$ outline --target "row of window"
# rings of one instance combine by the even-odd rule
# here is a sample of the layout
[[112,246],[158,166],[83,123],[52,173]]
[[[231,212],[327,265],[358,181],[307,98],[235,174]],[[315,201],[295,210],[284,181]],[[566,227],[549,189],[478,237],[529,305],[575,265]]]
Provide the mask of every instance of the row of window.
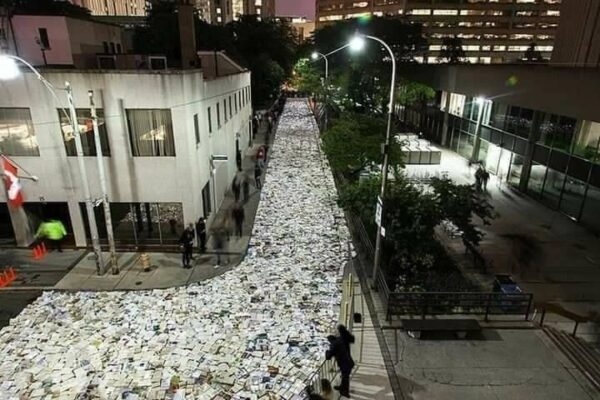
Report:
[[[222,100],[217,100],[214,109],[216,112],[216,123],[217,130],[230,119],[250,103],[251,99],[250,86],[247,86],[242,89],[226,97]],[[213,133],[213,106],[209,106],[207,109],[208,127],[209,133]],[[197,133],[196,141],[199,142],[199,137]],[[197,116],[195,116],[195,124],[197,124]]]
[[[175,147],[171,111],[167,109],[126,109],[126,118],[128,127],[131,149],[133,156],[175,156]],[[29,108],[0,108],[0,151],[10,156],[39,156],[39,149]],[[216,107],[217,127],[221,128],[221,122],[225,123],[246,106],[250,101],[250,87],[248,86],[217,102]],[[91,114],[89,109],[77,109],[77,128],[79,132],[82,144],[84,156],[97,156]],[[76,156],[75,135],[68,117],[63,110],[57,110],[61,135],[63,139],[67,156]],[[110,156],[110,148],[103,109],[98,109],[97,114],[101,149],[104,156]],[[199,114],[194,114],[194,131],[196,143],[200,143],[200,127]],[[213,131],[211,107],[208,107],[208,122],[209,134]]]

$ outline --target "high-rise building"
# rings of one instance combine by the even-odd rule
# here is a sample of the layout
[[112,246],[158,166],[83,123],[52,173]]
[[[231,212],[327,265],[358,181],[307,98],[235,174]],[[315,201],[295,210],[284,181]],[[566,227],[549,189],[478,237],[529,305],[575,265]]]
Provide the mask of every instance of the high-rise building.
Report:
[[224,24],[236,20],[242,15],[257,15],[263,18],[275,17],[275,0],[196,0],[196,8],[201,19],[214,24]]
[[72,3],[89,9],[93,15],[102,16],[145,16],[147,11],[148,1],[146,0],[71,0]]
[[373,15],[378,16],[389,15],[403,17],[408,21],[422,24],[429,43],[429,52],[417,61],[436,62],[440,52],[444,38],[457,37],[461,39],[468,61],[475,63],[493,63],[514,61],[522,57],[532,43],[545,59],[549,59],[553,49],[554,39],[560,16],[561,0],[363,0],[317,0],[317,27],[339,20]]
[[558,30],[556,34],[555,46],[551,62],[555,66],[600,67],[600,2],[596,0],[563,0],[561,8],[561,16]]

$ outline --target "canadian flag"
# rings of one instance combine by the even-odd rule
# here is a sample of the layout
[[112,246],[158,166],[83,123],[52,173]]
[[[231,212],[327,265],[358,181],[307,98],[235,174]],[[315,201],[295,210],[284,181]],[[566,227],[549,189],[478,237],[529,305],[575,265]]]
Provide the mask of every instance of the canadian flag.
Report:
[[8,202],[11,206],[16,207],[20,207],[24,200],[18,176],[18,169],[9,159],[2,155],[2,159],[4,172],[3,180],[4,179],[5,186],[8,196]]

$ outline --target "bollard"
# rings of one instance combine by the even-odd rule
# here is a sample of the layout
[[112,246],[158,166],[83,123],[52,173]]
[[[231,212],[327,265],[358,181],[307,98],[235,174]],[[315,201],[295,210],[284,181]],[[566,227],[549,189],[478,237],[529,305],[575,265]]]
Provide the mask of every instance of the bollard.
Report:
[[140,261],[142,265],[143,271],[147,272],[150,271],[151,267],[149,256],[147,253],[142,253],[140,256]]

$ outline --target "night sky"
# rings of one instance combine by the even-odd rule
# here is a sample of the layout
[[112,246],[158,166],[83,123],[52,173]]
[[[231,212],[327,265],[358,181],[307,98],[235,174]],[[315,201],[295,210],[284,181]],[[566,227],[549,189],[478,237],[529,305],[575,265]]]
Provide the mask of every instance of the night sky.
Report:
[[304,16],[310,20],[314,20],[315,12],[315,4],[316,0],[276,0],[276,14],[280,16]]

